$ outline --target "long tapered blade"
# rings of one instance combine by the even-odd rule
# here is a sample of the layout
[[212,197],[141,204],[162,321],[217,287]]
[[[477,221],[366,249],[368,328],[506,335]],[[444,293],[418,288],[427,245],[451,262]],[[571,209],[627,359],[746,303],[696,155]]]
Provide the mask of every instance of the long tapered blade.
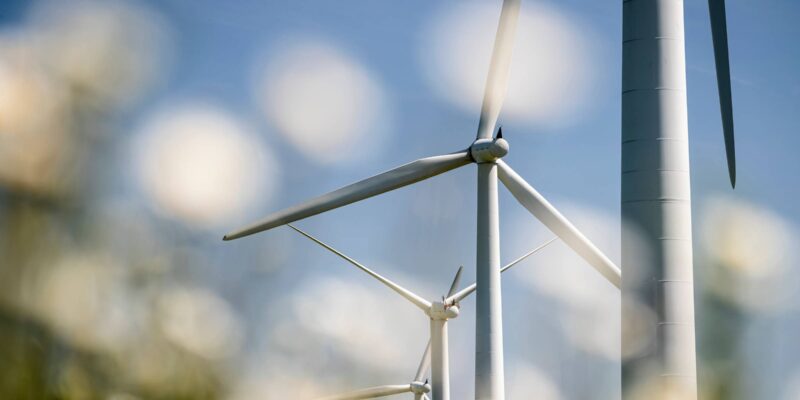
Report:
[[[450,304],[458,303],[473,293],[477,287],[476,283],[474,283],[449,296],[445,301],[445,303]],[[530,251],[501,268],[501,273],[506,271],[520,262],[543,249],[555,241],[557,237],[546,242]]]
[[319,400],[346,400],[369,399],[378,397],[382,397],[409,392],[413,391],[410,384],[405,385],[386,385],[363,389],[347,393],[318,399]]
[[621,281],[621,273],[619,268],[612,262],[570,222],[538,192],[506,164],[498,159],[498,176],[501,181],[518,201],[574,251],[583,258],[607,279],[619,289]]
[[431,308],[431,303],[414,293],[408,290],[375,272],[357,261],[316,238],[300,229],[288,223],[289,227],[333,253],[365,272],[382,283],[402,296],[421,309],[426,312]]
[[521,256],[508,264],[501,269],[501,273],[506,271],[532,255],[538,252],[558,239],[558,237],[554,237],[549,240],[536,248]]
[[725,0],[709,0],[709,7],[712,31],[717,79],[725,145],[727,158],[729,175],[732,187],[735,187],[736,179],[736,170],[732,97],[727,30]]
[[458,269],[453,281],[448,291],[447,297],[452,296],[457,289],[460,283],[461,275],[462,277],[463,266],[459,266],[459,269]]
[[252,225],[225,235],[223,240],[232,240],[246,236],[305,218],[343,206],[424,180],[470,163],[471,161],[467,151],[463,151],[454,153],[420,159],[355,183],[289,208],[275,213]]
[[431,360],[430,356],[431,350],[431,342],[429,338],[429,340],[415,375],[414,381],[420,382],[424,377],[427,373],[430,366]]
[[485,89],[477,135],[478,139],[491,138],[508,88],[508,81],[513,47],[518,19],[521,0],[504,0],[497,31]]

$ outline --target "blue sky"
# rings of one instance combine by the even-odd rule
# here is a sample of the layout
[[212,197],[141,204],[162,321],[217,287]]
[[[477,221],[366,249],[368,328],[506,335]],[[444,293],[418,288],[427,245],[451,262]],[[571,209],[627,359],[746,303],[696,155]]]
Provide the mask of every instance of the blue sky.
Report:
[[[252,102],[251,75],[257,57],[284,38],[299,34],[320,37],[341,46],[379,76],[394,100],[390,160],[405,160],[466,144],[476,124],[477,114],[455,109],[435,96],[420,70],[420,49],[428,16],[458,4],[454,2],[327,2],[297,1],[286,4],[255,2],[230,3],[169,1],[157,3],[176,33],[176,63],[160,97],[167,99],[198,96],[216,99],[261,123],[265,135],[271,134]],[[794,72],[800,67],[800,50],[791,39],[800,33],[795,20],[800,5],[790,1],[729,1],[728,10],[740,180],[735,195],[765,204],[796,220],[798,211],[792,204],[798,188],[790,180],[800,172],[794,154],[800,120],[795,110],[800,91],[800,80]],[[571,126],[558,129],[521,127],[515,130],[514,121],[504,121],[513,147],[510,159],[534,177],[542,190],[593,201],[604,208],[616,209],[618,185],[619,86],[621,7],[589,1],[565,1],[552,4],[590,30],[605,53],[597,66],[602,87],[589,110]],[[699,201],[708,194],[728,191],[725,184],[724,163],[706,2],[689,0],[686,5],[687,67],[694,196]],[[400,141],[417,143],[433,139],[442,144],[436,149],[399,154]],[[393,165],[388,162],[374,167],[358,166],[366,173]]]

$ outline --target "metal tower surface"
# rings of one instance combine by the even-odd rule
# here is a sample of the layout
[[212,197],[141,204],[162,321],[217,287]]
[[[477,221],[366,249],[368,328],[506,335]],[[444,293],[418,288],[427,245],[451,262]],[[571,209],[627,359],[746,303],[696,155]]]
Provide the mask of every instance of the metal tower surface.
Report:
[[[694,316],[691,211],[683,0],[623,0],[622,144],[621,209],[623,221],[622,251],[623,301],[634,300],[642,302],[656,313],[654,319],[644,319],[630,307],[623,306],[623,399],[638,398],[633,387],[649,382],[656,392],[680,392],[680,399],[693,399],[697,396]],[[642,331],[647,345],[632,354],[626,346],[643,342]],[[646,329],[630,330],[625,327],[643,323]]]

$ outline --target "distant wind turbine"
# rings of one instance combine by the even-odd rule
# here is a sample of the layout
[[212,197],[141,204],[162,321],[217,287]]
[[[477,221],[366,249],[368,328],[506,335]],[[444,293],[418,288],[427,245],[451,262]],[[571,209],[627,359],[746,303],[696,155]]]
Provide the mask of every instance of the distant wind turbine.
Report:
[[507,89],[512,50],[521,0],[504,0],[490,64],[476,139],[467,149],[444,155],[423,158],[347,186],[268,216],[264,220],[226,235],[223,240],[232,240],[273,228],[356,202],[430,178],[471,163],[478,163],[477,186],[477,239],[476,264],[477,272],[475,386],[476,400],[504,400],[503,343],[500,269],[498,178],[521,204],[612,284],[619,288],[621,279],[620,270],[541,195],[509,166],[500,159],[508,153],[509,144],[502,136],[502,129],[492,138]]
[[[472,284],[457,292],[463,268],[459,268],[446,296],[442,296],[441,300],[429,301],[372,270],[357,261],[295,226],[289,224],[288,226],[371,276],[385,285],[422,310],[430,319],[430,339],[414,381],[408,385],[396,385],[362,390],[326,399],[325,400],[339,399],[344,400],[378,397],[412,391],[417,399],[425,393],[421,391],[425,387],[421,382],[430,363],[432,364],[431,389],[434,400],[450,400],[449,369],[448,320],[455,318],[459,315],[459,303],[476,291],[477,285]],[[553,238],[516,259],[500,270],[504,272],[554,242],[558,238]],[[371,397],[356,397],[365,395],[369,392]],[[375,393],[384,393],[379,395]]]

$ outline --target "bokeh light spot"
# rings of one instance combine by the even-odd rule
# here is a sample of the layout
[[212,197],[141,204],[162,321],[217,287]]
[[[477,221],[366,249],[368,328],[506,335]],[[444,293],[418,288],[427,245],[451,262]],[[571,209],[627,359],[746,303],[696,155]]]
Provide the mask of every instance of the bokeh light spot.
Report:
[[299,151],[316,162],[326,164],[361,158],[378,148],[389,127],[385,123],[386,101],[383,89],[371,72],[354,58],[333,45],[325,42],[307,39],[295,41],[291,39],[270,54],[266,67],[259,73],[258,94],[269,121],[285,139]]
[[231,224],[232,219],[241,217],[255,202],[271,192],[278,175],[276,165],[264,144],[248,131],[244,124],[221,108],[208,104],[193,104],[165,108],[158,111],[146,121],[134,147],[137,174],[141,184],[156,210],[193,226],[206,227],[216,227],[224,223]]

